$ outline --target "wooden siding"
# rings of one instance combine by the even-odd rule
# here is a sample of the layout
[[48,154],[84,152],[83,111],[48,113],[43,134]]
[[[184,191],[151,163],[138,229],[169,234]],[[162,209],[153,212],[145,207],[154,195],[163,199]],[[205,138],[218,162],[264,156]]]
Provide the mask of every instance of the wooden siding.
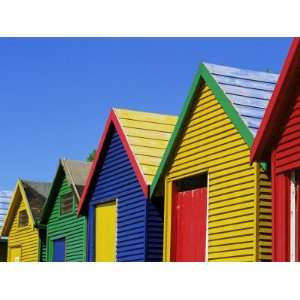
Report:
[[[82,262],[86,261],[86,220],[84,216],[78,217],[76,213],[77,209],[77,203],[75,200],[75,195],[73,198],[73,209],[71,213],[61,216],[60,213],[60,201],[64,194],[68,194],[73,192],[64,174],[61,179],[61,185],[59,191],[55,200],[52,207],[48,220],[47,225],[47,238],[46,242],[47,250],[47,261],[52,261],[52,244],[54,239],[65,238],[66,242],[66,256],[65,258],[67,262]],[[42,254],[45,259],[45,252],[42,247]]]
[[170,261],[170,234],[171,222],[170,217],[172,193],[172,182],[193,175],[208,172],[209,180],[208,247],[208,261],[259,261],[258,246],[258,195],[259,190],[258,186],[256,164],[250,165],[249,148],[209,88],[205,86],[195,100],[188,120],[169,167],[166,180],[164,260]]
[[[149,201],[144,195],[143,191],[138,181],[135,173],[126,153],[125,149],[117,132],[113,129],[107,138],[106,152],[102,163],[96,171],[95,179],[90,191],[88,201],[88,261],[95,261],[95,208],[98,204],[116,200],[118,209],[117,214],[117,261],[146,261],[147,243],[146,227],[147,223],[147,201]],[[150,261],[153,255],[149,253]]]
[[147,202],[148,207],[147,220],[147,261],[158,262],[162,262],[163,238],[163,198],[154,198]]
[[[21,246],[21,262],[38,262],[39,258],[39,237],[38,230],[33,227],[33,220],[29,217],[29,226],[22,228],[18,228],[18,218],[19,212],[26,209],[25,202],[20,193],[19,194],[18,205],[8,237],[8,261],[9,257],[10,248]],[[30,213],[27,211],[28,215]]]
[[275,165],[276,173],[281,173],[285,171],[300,167],[300,96],[295,102],[291,113],[290,113],[286,123],[282,131],[282,133],[276,148],[276,158]]
[[138,163],[142,170],[148,184],[151,184],[156,173],[162,157],[177,120],[177,117],[173,116],[127,110],[115,109],[114,110],[122,126],[122,128],[130,145]]
[[271,183],[268,175],[265,171],[260,168],[258,175],[259,181],[259,203],[258,210],[259,208],[258,222],[259,228],[258,226],[259,238],[258,240],[259,244],[259,261],[272,261],[272,192]]

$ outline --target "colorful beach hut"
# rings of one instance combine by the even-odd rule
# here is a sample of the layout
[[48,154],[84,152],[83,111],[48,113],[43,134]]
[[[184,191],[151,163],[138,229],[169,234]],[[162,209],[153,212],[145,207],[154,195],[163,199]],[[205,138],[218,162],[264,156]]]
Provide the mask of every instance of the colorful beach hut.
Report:
[[19,179],[9,207],[4,223],[1,236],[4,237],[8,237],[8,257],[7,255],[8,262],[38,262],[40,258],[39,257],[40,244],[39,231],[37,227],[43,206],[48,196],[50,188],[50,183],[28,181]]
[[[8,209],[12,194],[10,191],[0,191],[0,234],[2,229],[5,217],[7,213]],[[0,235],[0,262],[6,262],[7,260],[7,238],[2,238]]]
[[82,262],[86,261],[86,234],[87,230],[86,219],[84,216],[77,217],[77,208],[91,164],[79,161],[61,159],[47,200],[44,207],[40,221],[40,227],[46,229],[46,235],[41,245],[41,260],[49,262]]
[[295,38],[290,49],[289,53],[284,65],[273,95],[252,148],[251,155],[251,161],[261,161],[270,163],[272,172],[273,214],[273,261],[300,261],[300,215],[299,211],[300,195],[300,38]]
[[271,190],[268,172],[265,165],[257,164],[250,165],[250,148],[278,78],[275,74],[259,72],[205,63],[201,64],[158,171],[151,187],[151,197],[162,196],[164,191],[164,261],[208,261],[212,262],[223,261],[270,261],[272,241],[271,202]]
[[162,261],[163,213],[162,200],[157,198],[149,199],[149,189],[160,162],[177,119],[173,116],[118,109],[113,109],[110,114],[90,173],[80,201],[79,212],[87,214],[88,220],[88,260],[100,262],[128,261]]

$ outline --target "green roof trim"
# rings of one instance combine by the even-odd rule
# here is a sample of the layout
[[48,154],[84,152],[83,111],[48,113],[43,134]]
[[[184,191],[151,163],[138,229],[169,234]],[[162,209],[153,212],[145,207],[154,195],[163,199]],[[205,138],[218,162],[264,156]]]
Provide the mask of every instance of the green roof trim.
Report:
[[[161,178],[165,172],[168,165],[169,159],[171,156],[181,133],[184,128],[185,121],[189,114],[191,108],[193,104],[194,99],[202,81],[206,83],[209,88],[211,89],[217,100],[224,110],[227,115],[238,131],[244,140],[247,145],[251,148],[254,138],[250,130],[241,118],[239,114],[233,106],[231,102],[218,84],[210,73],[206,66],[202,63],[199,68],[187,98],[184,104],[183,110],[179,116],[178,120],[167,147],[157,172],[150,187],[150,197],[153,196],[159,182]],[[266,165],[262,164],[263,169],[266,170]]]

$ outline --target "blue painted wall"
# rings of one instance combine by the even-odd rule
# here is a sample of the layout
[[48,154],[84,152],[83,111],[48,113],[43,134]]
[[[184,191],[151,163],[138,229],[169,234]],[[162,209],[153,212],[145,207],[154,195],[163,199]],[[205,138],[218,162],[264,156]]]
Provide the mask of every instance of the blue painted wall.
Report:
[[[162,237],[163,229],[161,215],[163,215],[156,210],[156,206],[150,204],[148,199],[146,199],[140,186],[123,145],[116,131],[113,129],[110,133],[110,137],[105,150],[105,157],[97,171],[94,181],[87,200],[88,222],[88,261],[95,261],[95,208],[98,204],[117,199],[118,214],[117,227],[117,261],[122,262],[162,261],[162,238],[156,239],[158,235]],[[148,225],[152,226],[149,234],[148,230]],[[154,245],[149,241],[154,241]]]

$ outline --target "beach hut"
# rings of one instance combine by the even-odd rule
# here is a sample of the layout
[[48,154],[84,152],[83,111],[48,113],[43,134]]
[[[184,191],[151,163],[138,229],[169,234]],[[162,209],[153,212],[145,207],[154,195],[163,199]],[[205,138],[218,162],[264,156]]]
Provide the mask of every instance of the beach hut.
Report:
[[17,183],[4,223],[1,236],[4,237],[8,237],[8,257],[7,255],[8,262],[38,262],[39,260],[40,241],[39,236],[39,231],[37,227],[43,206],[48,196],[50,185],[49,183],[28,181],[19,179]]
[[44,207],[40,221],[40,227],[46,229],[46,236],[41,238],[42,242],[41,247],[41,260],[49,262],[82,262],[86,261],[86,218],[83,216],[77,218],[77,208],[91,164],[79,161],[61,159],[47,200]]
[[[12,194],[10,191],[0,191],[0,234],[1,232],[6,214],[8,209]],[[2,238],[0,235],[0,262],[6,262],[7,258],[7,238]]]
[[149,189],[177,119],[173,116],[119,109],[113,109],[110,114],[96,154],[96,158],[91,169],[79,206],[79,213],[87,213],[88,221],[88,260],[100,262],[128,261],[162,261],[162,253],[163,208],[161,199],[149,199]]
[[272,181],[273,221],[273,261],[300,261],[300,205],[299,207],[300,199],[300,39],[296,38],[293,42],[283,68],[272,98],[268,106],[251,151],[251,161],[267,162],[271,164]]
[[164,194],[165,211],[164,222],[164,261],[207,261],[211,262],[224,261],[271,261],[272,234],[271,209],[271,191],[267,165],[250,164],[250,148],[277,80],[278,75],[204,63],[200,67],[159,168],[151,187],[151,197],[160,196]]

